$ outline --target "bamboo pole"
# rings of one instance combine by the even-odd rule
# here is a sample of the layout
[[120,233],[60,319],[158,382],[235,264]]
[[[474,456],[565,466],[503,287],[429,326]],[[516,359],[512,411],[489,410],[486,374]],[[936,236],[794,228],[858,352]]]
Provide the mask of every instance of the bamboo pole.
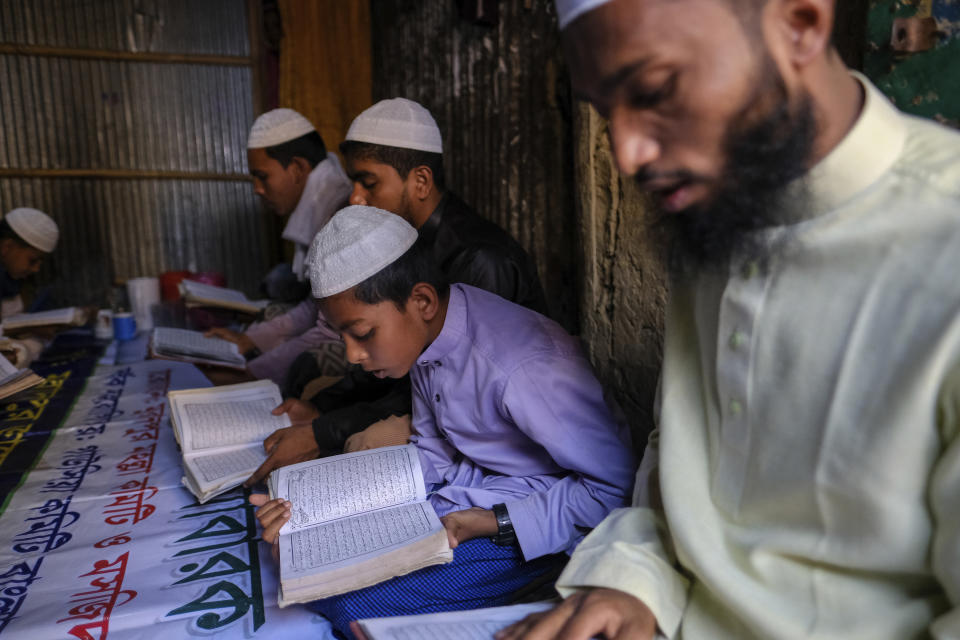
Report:
[[106,179],[144,179],[214,181],[249,181],[253,179],[248,175],[239,173],[227,173],[156,170],[118,169],[53,169],[31,168],[0,168],[0,178],[83,178]]
[[263,63],[261,35],[262,31],[262,9],[260,0],[247,0],[247,15],[250,56],[252,63],[252,102],[253,112],[255,116],[264,112],[263,79]]
[[125,61],[134,62],[150,62],[172,64],[223,66],[253,66],[255,62],[254,58],[242,56],[207,55],[152,52],[135,52],[95,49],[81,49],[40,45],[9,43],[0,43],[0,54],[20,55]]

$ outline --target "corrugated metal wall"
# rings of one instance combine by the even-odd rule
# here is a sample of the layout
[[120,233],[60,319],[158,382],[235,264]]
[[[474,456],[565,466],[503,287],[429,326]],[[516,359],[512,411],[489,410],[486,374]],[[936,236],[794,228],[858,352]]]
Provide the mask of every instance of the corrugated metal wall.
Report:
[[578,327],[574,205],[572,195],[572,157],[569,104],[569,82],[562,66],[556,22],[549,0],[503,0],[483,4],[498,6],[499,18],[494,26],[476,25],[459,17],[458,2],[447,0],[371,0],[374,100],[399,96],[417,100],[432,111],[444,135],[445,169],[448,185],[481,213],[507,230],[535,257],[551,306],[551,314],[571,331]]
[[105,291],[114,281],[176,269],[221,270],[228,274],[229,284],[251,292],[277,253],[275,223],[262,216],[245,175],[245,137],[253,115],[253,72],[248,31],[248,8],[244,0],[1,0],[0,5],[0,210],[33,205],[50,213],[61,225],[62,241],[39,280],[54,279],[58,301],[73,303],[103,302]]
[[145,52],[166,52],[244,56],[248,55],[247,14],[244,0],[96,0],[3,0],[0,4],[0,38],[1,42],[92,49]]

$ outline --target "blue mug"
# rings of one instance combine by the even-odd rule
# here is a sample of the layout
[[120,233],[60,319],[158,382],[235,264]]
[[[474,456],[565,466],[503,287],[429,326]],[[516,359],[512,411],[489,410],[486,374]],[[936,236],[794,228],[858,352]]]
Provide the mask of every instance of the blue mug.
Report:
[[119,341],[125,341],[134,338],[136,334],[136,322],[133,314],[128,312],[114,314],[113,319],[114,338]]

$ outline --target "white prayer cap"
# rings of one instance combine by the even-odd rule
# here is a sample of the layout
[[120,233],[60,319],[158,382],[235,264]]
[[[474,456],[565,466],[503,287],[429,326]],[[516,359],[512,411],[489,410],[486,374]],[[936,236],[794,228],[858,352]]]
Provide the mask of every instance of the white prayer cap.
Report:
[[558,18],[559,28],[562,30],[581,15],[590,11],[609,1],[610,0],[556,0],[556,7]]
[[59,237],[59,230],[57,224],[49,215],[37,209],[24,207],[14,209],[7,213],[3,218],[15,233],[26,243],[45,253],[51,253],[56,247]]
[[345,291],[374,275],[403,255],[417,241],[418,233],[412,226],[399,216],[375,207],[354,205],[340,210],[331,219],[315,236],[306,259],[313,296],[317,298],[325,298]]
[[354,119],[347,133],[345,140],[410,149],[442,154],[442,137],[436,122],[428,110],[418,103],[404,98],[395,98],[381,101],[364,111]]
[[247,149],[253,149],[271,147],[293,140],[316,130],[312,123],[295,110],[287,108],[277,108],[260,115],[252,125],[248,138]]

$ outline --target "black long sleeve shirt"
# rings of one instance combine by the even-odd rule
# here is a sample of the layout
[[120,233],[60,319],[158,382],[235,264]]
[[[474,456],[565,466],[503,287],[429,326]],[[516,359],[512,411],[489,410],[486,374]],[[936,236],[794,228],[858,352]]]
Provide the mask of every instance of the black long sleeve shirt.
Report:
[[[479,216],[456,195],[448,192],[419,231],[422,240],[432,244],[437,265],[451,283],[460,282],[484,289],[541,313],[546,313],[546,300],[534,263],[517,241],[497,225]],[[408,375],[398,379],[379,379],[357,367],[351,367],[344,379],[321,392],[311,400],[322,414],[313,423],[314,435],[322,455],[340,454],[348,437],[391,415],[403,415],[411,412],[411,389]]]

